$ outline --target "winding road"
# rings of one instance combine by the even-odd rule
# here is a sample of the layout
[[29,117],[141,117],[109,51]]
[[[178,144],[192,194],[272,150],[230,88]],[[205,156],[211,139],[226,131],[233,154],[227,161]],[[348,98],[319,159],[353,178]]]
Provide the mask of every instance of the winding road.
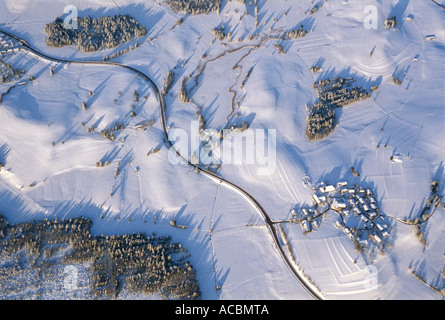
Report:
[[274,242],[275,247],[283,260],[291,272],[301,284],[314,299],[321,300],[327,299],[323,293],[304,275],[302,271],[297,268],[286,254],[281,244],[277,231],[274,226],[274,222],[261,205],[252,195],[241,187],[227,180],[213,172],[194,164],[180,154],[169,139],[168,133],[166,112],[167,108],[165,100],[158,87],[150,77],[142,72],[132,67],[110,61],[86,60],[80,60],[78,61],[52,57],[33,48],[23,39],[6,31],[0,29],[0,33],[13,38],[21,44],[23,48],[32,53],[47,60],[59,63],[99,65],[105,65],[123,68],[135,74],[146,81],[154,89],[159,101],[160,113],[164,138],[167,147],[175,152],[177,156],[194,169],[205,176],[215,181],[220,184],[237,192],[246,198],[262,217]]

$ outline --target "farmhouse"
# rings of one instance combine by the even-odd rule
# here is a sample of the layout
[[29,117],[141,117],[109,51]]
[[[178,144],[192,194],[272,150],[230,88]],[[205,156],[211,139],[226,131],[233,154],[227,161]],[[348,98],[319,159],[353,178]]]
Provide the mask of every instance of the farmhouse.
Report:
[[382,241],[382,239],[377,235],[373,235],[372,237],[374,241],[378,242],[376,243],[381,243]]
[[332,185],[331,185],[324,187],[320,187],[320,192],[324,193],[328,193],[336,191],[336,188]]
[[341,200],[335,200],[332,204],[332,208],[335,209],[344,209],[346,208],[346,204]]

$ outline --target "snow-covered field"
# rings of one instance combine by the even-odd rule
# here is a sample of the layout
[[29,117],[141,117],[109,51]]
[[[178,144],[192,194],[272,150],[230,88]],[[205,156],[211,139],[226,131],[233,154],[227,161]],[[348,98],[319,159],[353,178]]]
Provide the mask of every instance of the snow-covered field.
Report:
[[[224,0],[221,12],[194,16],[174,12],[160,0],[2,0],[0,4],[0,29],[24,39],[32,47],[50,56],[75,60],[99,60],[138,41],[139,47],[112,60],[135,68],[150,76],[161,89],[169,70],[175,71],[176,81],[166,97],[168,126],[190,132],[199,105],[207,128],[220,130],[240,121],[248,121],[253,129],[276,130],[276,167],[267,175],[260,175],[257,164],[223,165],[218,174],[248,191],[264,208],[273,221],[286,221],[295,205],[312,204],[312,191],[302,182],[306,176],[314,183],[324,181],[334,184],[342,179],[373,190],[382,212],[392,220],[394,246],[371,264],[366,258],[355,251],[353,243],[335,225],[336,215],[328,215],[318,231],[304,235],[299,224],[282,223],[297,264],[328,299],[441,299],[441,295],[417,279],[412,273],[410,267],[429,284],[444,289],[445,211],[440,207],[426,224],[426,248],[417,240],[412,227],[399,221],[417,218],[424,207],[433,180],[440,180],[443,196],[445,147],[445,10],[432,1],[404,0],[258,1],[258,24],[256,28],[254,6]],[[85,216],[93,220],[93,234],[116,234],[142,232],[169,235],[189,250],[204,299],[308,299],[312,298],[290,271],[280,256],[260,214],[242,195],[196,172],[185,164],[171,165],[163,139],[158,100],[152,88],[127,70],[118,67],[54,63],[22,51],[5,61],[26,72],[25,79],[34,74],[36,80],[12,89],[0,104],[0,161],[6,165],[0,172],[0,211],[12,223],[35,219]],[[70,47],[47,48],[44,26],[63,14],[67,5],[75,5],[80,16],[101,16],[128,13],[147,29],[148,35],[113,49],[87,54]],[[311,142],[305,136],[307,109],[317,98],[313,85],[317,80],[338,77],[354,77],[362,87],[380,86],[369,99],[337,110],[338,123],[333,133],[323,141]],[[124,122],[127,126],[113,142],[98,133],[116,122]],[[377,29],[365,29],[364,22],[369,13],[363,10],[369,5],[377,7]],[[280,35],[302,25],[309,32],[303,39],[282,40]],[[191,75],[187,88],[194,103],[183,103],[177,98],[183,78]],[[211,30],[223,26],[232,33],[233,42],[215,40]],[[399,21],[396,29],[385,30],[384,19],[395,15]],[[146,120],[155,120],[154,126],[143,131],[133,128]],[[185,230],[170,227],[171,219],[189,227]],[[392,74],[402,78],[403,82],[399,87],[391,81]],[[315,4],[321,6],[316,14],[306,14]],[[309,68],[316,64],[324,70],[313,74]],[[109,167],[97,168],[96,162],[110,161]],[[137,103],[132,102],[135,89],[142,99]],[[351,174],[351,166],[359,170],[360,178]],[[281,44],[286,53],[279,54],[275,44]],[[121,171],[116,178],[114,173],[119,160]],[[6,92],[10,85],[0,85],[0,93]],[[129,117],[134,103],[137,117]],[[146,156],[154,148],[161,149],[158,153]],[[87,103],[89,109],[82,111],[82,100]],[[250,69],[250,75],[242,87],[241,83]],[[181,16],[185,21],[174,27]],[[436,36],[430,41],[424,39],[430,35]],[[95,132],[86,132],[94,124]]]

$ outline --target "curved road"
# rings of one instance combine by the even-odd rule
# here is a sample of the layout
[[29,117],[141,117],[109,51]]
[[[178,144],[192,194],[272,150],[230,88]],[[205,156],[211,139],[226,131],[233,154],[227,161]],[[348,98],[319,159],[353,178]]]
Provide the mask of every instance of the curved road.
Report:
[[263,218],[274,241],[275,245],[281,256],[291,272],[314,299],[321,300],[327,299],[307,278],[298,271],[285,253],[283,248],[280,243],[279,237],[271,219],[264,208],[261,205],[253,196],[241,187],[212,172],[192,163],[180,154],[169,139],[168,134],[166,110],[166,103],[164,97],[157,86],[151,78],[142,72],[132,67],[109,61],[80,61],[51,57],[33,48],[24,40],[6,31],[0,30],[0,32],[18,41],[25,48],[29,51],[37,55],[50,61],[61,63],[100,65],[116,66],[126,69],[144,79],[154,90],[158,98],[160,105],[160,112],[162,123],[162,127],[166,143],[168,148],[173,150],[179,158],[180,158],[191,167],[209,178],[218,182],[225,186],[233,189],[245,197],[255,208]]

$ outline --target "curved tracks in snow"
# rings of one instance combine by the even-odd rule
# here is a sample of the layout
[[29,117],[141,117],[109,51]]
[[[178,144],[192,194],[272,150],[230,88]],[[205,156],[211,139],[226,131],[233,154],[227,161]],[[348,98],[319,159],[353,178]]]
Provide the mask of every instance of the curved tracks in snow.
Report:
[[262,217],[274,242],[275,246],[281,257],[289,269],[299,282],[314,299],[322,300],[326,299],[322,292],[312,284],[312,283],[292,262],[285,252],[281,244],[277,231],[274,226],[274,223],[269,216],[266,211],[256,199],[248,192],[241,187],[227,180],[213,172],[200,167],[184,157],[177,151],[172,143],[169,139],[168,134],[166,109],[166,103],[164,97],[155,83],[151,78],[142,72],[132,67],[109,61],[102,61],[98,60],[94,61],[82,60],[78,61],[52,57],[33,48],[24,40],[6,31],[0,30],[0,32],[18,41],[25,49],[34,54],[47,60],[60,63],[98,65],[104,65],[120,67],[125,69],[135,74],[145,80],[154,90],[158,98],[160,106],[160,112],[163,132],[165,142],[168,148],[174,151],[176,155],[191,167],[207,177],[237,192],[245,198],[259,213]]

